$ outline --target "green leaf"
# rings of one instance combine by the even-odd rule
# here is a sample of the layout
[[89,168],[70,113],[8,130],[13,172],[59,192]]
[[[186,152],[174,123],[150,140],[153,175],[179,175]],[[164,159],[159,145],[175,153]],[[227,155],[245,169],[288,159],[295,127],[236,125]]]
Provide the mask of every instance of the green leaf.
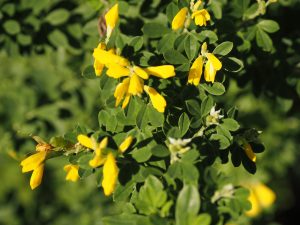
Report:
[[98,36],[99,34],[98,35],[98,30],[97,25],[98,27],[98,20],[92,20],[88,22],[83,26],[82,31],[83,33],[88,35],[91,36]]
[[232,72],[237,72],[241,71],[244,67],[244,64],[242,60],[241,62],[241,60],[234,57],[226,57],[222,59],[223,64],[223,68],[227,71]]
[[215,82],[211,85],[205,83],[201,84],[201,87],[209,93],[213,95],[219,96],[220,95],[224,94],[225,92],[225,88],[222,83],[216,82]]
[[256,41],[257,45],[263,49],[264,51],[268,51],[268,52],[272,50],[273,44],[272,40],[266,32],[259,28],[256,31]]
[[150,123],[151,124],[155,127],[162,127],[164,123],[164,114],[159,112],[155,109],[154,108],[152,105],[148,105],[147,108],[147,117]]
[[235,131],[239,129],[240,126],[237,121],[231,118],[225,118],[227,119],[223,119],[222,122],[222,126],[231,131]]
[[180,163],[182,170],[184,184],[191,184],[197,186],[199,177],[199,172],[197,168],[197,167],[190,162],[183,162],[181,163]]
[[53,44],[56,47],[63,47],[67,48],[69,45],[68,39],[67,38],[65,34],[59,30],[55,30],[48,35],[48,39],[52,45]]
[[163,25],[159,23],[147,23],[143,26],[142,30],[145,36],[147,36],[151,38],[157,38],[161,37],[165,34],[169,32],[169,29]]
[[178,36],[174,33],[171,33],[164,35],[160,41],[158,42],[157,49],[159,53],[163,53],[166,52],[166,51],[174,48],[174,43],[177,37]]
[[219,148],[222,150],[228,148],[230,145],[230,141],[226,136],[219,134],[212,134],[210,138],[210,140],[217,141],[219,144]]
[[21,45],[26,46],[30,45],[32,43],[32,39],[30,35],[26,35],[19,33],[17,36],[17,40]]
[[187,56],[190,59],[188,60],[192,60],[196,55],[199,50],[200,46],[200,45],[197,40],[193,35],[188,35],[186,39],[185,37],[184,46],[185,52]]
[[208,114],[213,106],[214,102],[212,98],[209,96],[208,96],[202,101],[201,106],[201,116],[204,117]]
[[214,54],[220,55],[224,56],[230,53],[233,47],[233,43],[229,41],[224,41],[226,42],[223,42],[216,47],[213,51]]
[[140,50],[143,46],[144,42],[143,40],[143,36],[137,36],[133,38],[132,38],[129,44],[130,47],[131,45],[134,49],[134,51],[136,51]]
[[55,10],[50,13],[46,16],[45,21],[46,21],[52,25],[55,26],[55,25],[59,25],[64,23],[68,20],[70,16],[70,12],[68,10],[61,8],[56,10]]
[[210,44],[215,43],[218,39],[218,37],[215,32],[209,30],[205,30],[201,32],[197,35],[196,36],[200,42],[204,42],[207,38],[208,39]]
[[135,204],[139,211],[140,212],[147,215],[153,214],[159,211],[157,210],[164,205],[167,199],[167,193],[163,190],[164,188],[162,183],[161,183],[159,179],[152,175],[151,175],[149,176],[148,176],[144,184],[140,189],[137,200],[136,200]]
[[113,194],[113,197],[114,201],[120,202],[121,201],[127,201],[129,196],[133,191],[135,186],[135,182],[132,180],[123,185],[122,184],[118,184]]
[[276,32],[280,29],[279,25],[276,21],[270,20],[262,20],[256,25],[263,30],[268,33],[272,33]]
[[222,4],[221,2],[213,1],[210,3],[210,7],[212,11],[214,16],[218,19],[221,19],[222,17]]
[[144,146],[146,147],[138,148],[137,148],[132,151],[131,152],[132,156],[136,161],[140,163],[142,162],[146,162],[152,155],[151,149],[150,146]]
[[140,224],[147,225],[154,225],[150,222],[149,217],[133,214],[121,214],[119,215],[115,215],[107,217],[102,218],[103,224],[106,225],[142,225]]
[[211,223],[211,216],[207,213],[203,213],[199,215],[198,215],[196,219],[194,219],[190,225],[200,225],[198,224],[205,225],[210,225]]
[[147,115],[147,106],[145,105],[144,104],[137,115],[136,120],[136,124],[139,129],[143,130],[147,124],[148,120]]
[[17,21],[13,20],[8,20],[3,23],[3,27],[6,32],[11,35],[15,35],[21,31],[21,27],[19,23]]
[[182,113],[179,119],[178,124],[178,128],[181,134],[181,138],[182,137],[185,135],[189,128],[190,122],[188,115],[186,113]]
[[82,76],[88,79],[95,79],[97,77],[95,73],[94,67],[91,65],[90,65],[84,69],[82,73]]
[[163,145],[159,145],[161,144],[157,145],[156,145],[151,149],[152,155],[159,157],[165,157],[170,155],[170,153],[168,149]]
[[175,50],[172,49],[167,51],[163,54],[165,59],[168,63],[175,64],[175,65],[178,64],[183,64],[188,63],[188,59],[183,55],[179,52]]
[[200,198],[199,193],[195,185],[185,185],[183,189],[180,192],[177,199],[175,212],[176,224],[177,225],[189,225],[188,222],[190,217],[193,217],[197,215],[200,208]]
[[174,3],[172,2],[167,6],[166,10],[166,14],[169,22],[171,23],[173,19],[178,12],[179,11],[178,6]]
[[201,115],[201,108],[199,103],[197,103],[199,102],[193,99],[189,99],[191,100],[187,100],[186,103],[185,101],[188,112],[192,114],[193,115],[198,116],[196,115]]

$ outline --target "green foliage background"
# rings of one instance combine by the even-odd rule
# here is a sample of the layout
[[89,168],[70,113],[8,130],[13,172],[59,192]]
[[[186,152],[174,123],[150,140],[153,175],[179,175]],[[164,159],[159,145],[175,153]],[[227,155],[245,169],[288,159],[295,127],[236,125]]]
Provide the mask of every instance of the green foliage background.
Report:
[[[65,161],[49,161],[42,186],[37,191],[31,191],[28,184],[28,177],[21,174],[18,162],[7,153],[17,151],[16,157],[20,157],[34,149],[34,143],[28,135],[38,135],[46,139],[56,135],[60,135],[83,124],[94,130],[98,127],[97,115],[102,106],[102,100],[99,94],[99,84],[93,80],[84,79],[81,75],[82,67],[92,63],[91,50],[97,46],[99,38],[98,21],[104,10],[109,6],[109,2],[93,0],[87,1],[28,1],[24,0],[14,1],[1,0],[0,5],[0,122],[0,181],[0,224],[102,224],[101,218],[119,211],[118,207],[110,207],[110,199],[104,198],[101,191],[96,188],[95,179],[91,177],[84,181],[75,184],[65,182],[63,168]],[[296,22],[300,9],[300,3],[296,0],[283,0],[269,7],[264,19],[273,19],[279,23],[281,29],[273,34],[277,27],[264,30],[262,24],[250,21],[233,24],[222,13],[241,20],[246,15],[251,16],[251,11],[246,11],[250,2],[256,1],[238,0],[232,1],[220,0],[211,5],[213,13],[221,18],[216,26],[225,34],[228,28],[232,33],[218,37],[218,43],[230,39],[238,49],[233,53],[244,61],[244,69],[236,74],[231,74],[226,84],[227,94],[217,100],[220,105],[236,105],[239,110],[239,120],[245,127],[253,127],[263,131],[261,138],[266,147],[266,151],[258,156],[257,171],[256,176],[275,190],[278,198],[274,207],[269,212],[254,220],[253,224],[286,224],[293,207],[299,206],[295,190],[299,187],[299,139],[300,123],[299,119],[300,93],[300,32]],[[121,30],[126,31],[132,35],[141,35],[142,21],[161,21],[162,17],[159,13],[171,1],[144,1],[140,11],[121,12]],[[219,165],[220,169],[230,177],[234,175],[240,183],[254,176],[230,166]],[[210,43],[214,43],[216,38],[212,33],[207,33]],[[129,21],[136,26],[125,27],[125,21]],[[161,34],[154,34],[150,28],[150,33],[154,39]],[[138,1],[130,0],[129,4],[135,5]],[[250,221],[240,221],[244,225]],[[150,180],[148,186],[156,181]],[[132,17],[140,15],[138,19]]]

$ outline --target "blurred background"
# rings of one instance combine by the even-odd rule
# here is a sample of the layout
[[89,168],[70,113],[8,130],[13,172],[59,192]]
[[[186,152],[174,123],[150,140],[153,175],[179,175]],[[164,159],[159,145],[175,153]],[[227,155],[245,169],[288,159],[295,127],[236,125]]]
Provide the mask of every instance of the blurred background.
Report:
[[[27,153],[35,150],[35,143],[29,135],[38,135],[46,140],[54,135],[61,135],[83,123],[91,128],[98,128],[97,114],[100,109],[98,83],[93,80],[84,79],[81,75],[82,68],[93,62],[91,52],[98,43],[101,32],[98,28],[99,18],[109,6],[109,1],[88,0],[0,0],[0,153],[0,225],[71,224],[77,225],[101,224],[101,217],[118,209],[109,206],[110,199],[104,198],[92,177],[82,182],[73,183],[65,182],[63,167],[67,162],[62,160],[48,161],[42,185],[32,192],[29,186],[29,174],[23,175],[19,166],[19,160]],[[239,120],[245,127],[253,127],[263,131],[261,138],[266,147],[266,151],[258,156],[258,171],[256,176],[276,193],[277,198],[275,204],[270,209],[253,219],[252,224],[287,225],[297,220],[296,216],[300,211],[300,148],[300,29],[299,24],[300,0],[281,0],[268,11],[268,17],[277,21],[282,29],[274,35],[273,43],[276,50],[271,54],[253,50],[247,59],[246,70],[229,79],[228,92],[220,102],[229,106],[236,105],[239,110]],[[246,179],[252,175],[240,172]]]

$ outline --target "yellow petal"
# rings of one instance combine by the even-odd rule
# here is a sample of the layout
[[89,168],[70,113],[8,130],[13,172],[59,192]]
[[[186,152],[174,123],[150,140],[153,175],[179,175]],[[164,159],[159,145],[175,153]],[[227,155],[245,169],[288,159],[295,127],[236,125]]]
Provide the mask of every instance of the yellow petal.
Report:
[[188,79],[188,83],[193,84],[196,86],[199,84],[201,78],[203,65],[203,60],[202,56],[199,56],[194,62],[192,65],[192,67],[190,69]]
[[118,4],[116,4],[105,14],[105,18],[107,27],[107,34],[108,38],[110,36],[112,31],[116,25],[119,16],[118,15]]
[[116,102],[115,106],[118,106],[126,93],[127,93],[129,85],[130,78],[125,78],[127,79],[124,79],[122,83],[118,84],[116,88],[114,94],[115,99],[116,97]]
[[250,195],[248,199],[250,202],[252,206],[251,205],[251,209],[246,212],[246,216],[247,215],[250,217],[254,217],[259,214],[262,210],[261,206],[260,205],[256,195],[253,191],[254,190],[250,190]]
[[112,153],[109,153],[103,167],[103,177],[102,186],[104,190],[104,194],[107,196],[111,195],[114,192],[116,185],[118,177],[119,170],[117,166],[116,161]]
[[77,136],[77,139],[79,143],[85,147],[92,149],[95,149],[95,144],[92,138],[89,137],[85,135],[81,134]]
[[107,147],[108,141],[108,137],[106,137],[100,142],[99,147],[101,149],[103,149]]
[[94,60],[94,68],[96,76],[100,76],[102,73],[104,66],[105,65],[98,62],[100,61]]
[[122,109],[125,109],[128,104],[130,100],[131,95],[130,94],[126,94],[126,96],[124,100],[122,105]]
[[214,68],[214,69],[218,71],[219,70],[222,68],[222,64],[219,59],[214,56],[214,54],[210,53],[206,53],[206,56],[209,62],[210,60],[212,64]]
[[195,24],[201,26],[206,26],[206,22],[210,20],[210,15],[207,10],[203,9],[199,10],[198,10],[194,12],[193,12],[192,16],[192,20],[194,17],[195,21]]
[[47,152],[45,151],[40,151],[28,157],[22,161],[21,161],[20,165],[22,166],[22,171],[23,173],[28,172],[34,170],[42,164],[46,158]]
[[256,155],[253,151],[251,145],[248,143],[244,145],[243,148],[247,156],[251,161],[256,162]]
[[276,195],[273,190],[272,190],[268,187],[265,185],[261,183],[260,183],[256,185],[255,184],[254,189],[261,206],[264,208],[267,208],[271,206],[274,202],[276,198]]
[[276,198],[276,194],[270,188],[265,185],[261,183],[257,183],[255,184],[250,186],[250,195],[248,199],[251,203],[252,204],[252,208],[248,211],[246,213],[248,216],[253,217],[257,216],[264,208],[267,208],[271,206],[274,202]]
[[146,72],[152,75],[165,79],[170,77],[174,77],[175,75],[175,71],[174,66],[170,65],[161,65],[163,66],[158,66],[148,67],[146,70]]
[[172,30],[177,30],[183,27],[185,22],[186,16],[188,11],[187,7],[185,7],[181,9],[175,16],[172,21]]
[[44,168],[44,164],[43,163],[38,166],[38,167],[33,170],[30,180],[30,186],[32,190],[39,186],[41,183],[43,175]]
[[107,51],[100,49],[96,48],[95,50],[94,48],[93,56],[95,60],[100,61],[98,62],[107,66],[107,67],[111,64],[118,64],[121,66],[129,66],[129,64],[130,64],[128,60],[118,55],[116,55],[109,51]]
[[69,164],[65,166],[64,165],[64,169],[67,173],[66,177],[65,179],[69,181],[75,182],[80,178],[78,173],[79,167],[78,165]]
[[166,104],[166,102],[163,96],[162,96],[153,88],[145,85],[144,88],[145,92],[149,95],[153,106],[158,112],[162,112],[162,114],[165,110]]
[[143,80],[140,78],[135,74],[133,74],[130,78],[129,86],[128,89],[128,93],[132,95],[137,95],[142,93],[143,91]]
[[124,76],[128,76],[130,74],[130,70],[127,68],[115,63],[116,64],[112,64],[108,65],[108,69],[106,73],[108,76],[113,78],[117,79]]
[[147,72],[143,69],[137,66],[133,66],[133,69],[136,74],[143,79],[145,79],[145,80],[149,78],[149,76]]
[[201,54],[204,56],[206,54],[207,50],[207,44],[208,43],[204,42],[201,47]]
[[211,61],[207,61],[205,66],[204,77],[207,82],[211,82],[214,83],[216,72],[215,68],[214,68],[212,63]]
[[120,152],[123,153],[126,151],[132,142],[133,141],[133,137],[131,136],[129,136],[120,144],[119,149]]
[[193,7],[193,11],[199,10],[198,9],[202,2],[201,0],[200,0],[196,2]]
[[100,154],[100,155],[95,154],[94,158],[89,161],[89,165],[93,168],[99,167],[99,166],[103,165],[106,159],[103,155]]

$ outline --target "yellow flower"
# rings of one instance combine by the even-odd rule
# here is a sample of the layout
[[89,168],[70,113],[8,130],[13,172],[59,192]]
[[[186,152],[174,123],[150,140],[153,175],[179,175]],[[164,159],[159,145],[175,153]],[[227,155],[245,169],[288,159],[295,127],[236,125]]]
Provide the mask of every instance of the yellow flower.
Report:
[[222,64],[219,60],[219,59],[215,57],[212,53],[206,53],[207,61],[205,67],[204,73],[204,77],[207,82],[212,82],[213,84],[215,79],[216,73],[216,72],[220,70],[222,68]]
[[[144,68],[134,65],[130,65],[129,61],[121,56],[115,54],[101,49],[95,49],[93,54],[94,58],[104,65],[108,68],[107,73],[106,71],[107,76],[117,79],[125,77],[117,86],[114,93],[114,97],[116,98],[116,106],[118,106],[121,102],[123,100],[122,106],[123,110],[128,104],[131,97],[135,95],[141,96],[140,95],[149,88],[144,89],[144,80],[147,80],[151,74],[152,75],[164,79],[169,78],[175,76],[175,71],[174,66],[170,65],[154,66]],[[163,112],[166,105],[165,100],[161,100],[163,97],[160,95],[152,88],[150,92],[147,91],[148,94],[151,93],[150,98],[151,100],[156,99],[160,99],[160,101],[152,102],[153,106],[160,112]],[[160,97],[153,98],[153,94]]]
[[78,142],[85,147],[94,150],[95,154],[93,159],[89,161],[89,165],[94,168],[101,166],[105,161],[105,157],[102,153],[102,150],[105,149],[108,143],[108,138],[106,137],[99,143],[97,143],[94,139],[82,134],[81,134],[77,136],[77,138]]
[[70,181],[75,182],[80,178],[78,173],[79,167],[78,165],[69,164],[64,166],[64,170],[68,173],[67,174],[65,179]]
[[[95,58],[94,63],[94,68],[96,76],[100,76],[102,73],[104,66],[104,64],[102,64],[97,60]],[[105,44],[101,42],[97,47],[99,49],[100,49],[104,50],[106,47],[106,45]]]
[[114,192],[116,185],[118,177],[119,170],[117,166],[115,158],[112,153],[109,153],[103,167],[103,177],[102,186],[104,190],[104,194],[107,196],[111,195]]
[[247,143],[243,145],[243,148],[247,156],[251,161],[256,162],[256,160],[257,158],[255,153],[254,153],[252,148],[250,144],[248,143]]
[[190,69],[188,79],[188,83],[192,84],[196,86],[199,84],[201,78],[203,67],[203,57],[201,56],[199,56],[193,63],[191,68]]
[[188,8],[186,7],[185,7],[181,9],[175,16],[172,21],[172,30],[177,30],[181,28],[183,28],[186,18],[188,12]]
[[261,183],[257,183],[249,185],[248,184],[248,188],[250,189],[250,195],[248,200],[251,202],[252,206],[252,208],[248,211],[245,213],[250,217],[254,217],[258,215],[265,209],[271,206],[274,202],[276,198],[276,194],[270,188],[265,185]]
[[132,136],[128,136],[120,145],[119,148],[119,152],[123,153],[128,149],[131,144],[133,140],[133,137]]
[[33,171],[31,176],[30,183],[31,189],[34,189],[41,184],[42,179],[43,175],[44,167],[44,161],[46,160],[47,152],[48,151],[39,151],[21,161],[20,165],[22,166],[22,172],[24,173],[28,172]]
[[107,27],[107,35],[108,39],[110,37],[113,30],[117,23],[119,17],[118,14],[118,4],[116,4],[105,14],[105,18]]
[[200,9],[202,10],[197,10],[193,12],[191,18],[194,19],[196,25],[202,26],[206,26],[207,25],[207,21],[211,20],[210,19],[210,15],[206,9]]
[[163,113],[165,111],[166,103],[166,102],[163,96],[162,96],[153,88],[145,85],[144,88],[145,92],[149,95],[153,106],[157,111]]
[[196,86],[199,84],[203,70],[204,59],[205,61],[204,77],[207,82],[212,82],[212,84],[215,80],[216,72],[220,70],[222,67],[222,63],[213,54],[208,52],[207,49],[207,45],[205,41],[202,45],[201,50],[201,55],[199,55],[193,63],[191,68],[190,69],[188,77],[188,83],[192,84]]

